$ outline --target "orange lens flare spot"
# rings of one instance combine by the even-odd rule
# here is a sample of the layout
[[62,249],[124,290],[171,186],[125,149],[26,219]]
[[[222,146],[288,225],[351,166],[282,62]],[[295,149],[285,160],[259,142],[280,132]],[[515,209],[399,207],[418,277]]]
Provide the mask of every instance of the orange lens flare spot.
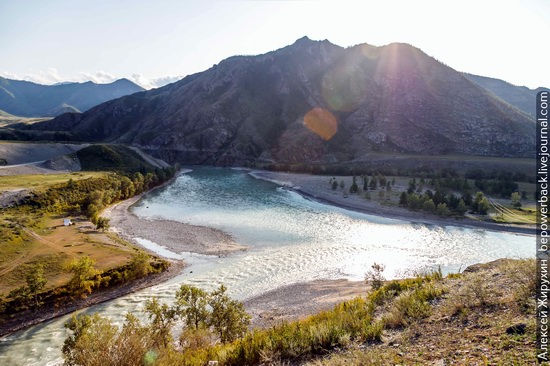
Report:
[[322,138],[327,141],[331,139],[335,135],[337,131],[337,120],[335,116],[330,112],[322,108],[314,108],[307,113],[304,117],[304,125],[310,130]]

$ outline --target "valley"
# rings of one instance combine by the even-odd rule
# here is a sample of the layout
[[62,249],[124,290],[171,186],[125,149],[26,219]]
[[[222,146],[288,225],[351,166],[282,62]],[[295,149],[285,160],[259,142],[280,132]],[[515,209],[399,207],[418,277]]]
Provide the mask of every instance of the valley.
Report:
[[[348,47],[304,37],[289,45],[263,54],[229,57],[205,70],[159,88],[146,90],[124,78],[108,84],[66,83],[48,86],[0,77],[0,335],[0,363],[19,365],[103,365],[100,353],[118,357],[127,350],[117,344],[132,344],[137,348],[123,357],[154,365],[202,365],[213,359],[223,365],[262,364],[338,365],[345,364],[433,364],[531,363],[535,325],[533,319],[533,242],[536,230],[535,128],[531,103],[538,90],[515,86],[501,80],[459,72],[409,43],[395,43],[379,46],[363,43]],[[211,319],[189,321],[194,306],[204,306]],[[203,300],[182,299],[185,288]]]

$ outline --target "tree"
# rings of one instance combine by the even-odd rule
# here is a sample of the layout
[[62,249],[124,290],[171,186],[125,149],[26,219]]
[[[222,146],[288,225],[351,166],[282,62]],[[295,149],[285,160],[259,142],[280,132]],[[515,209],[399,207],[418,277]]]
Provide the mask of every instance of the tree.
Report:
[[525,190],[523,190],[521,194],[521,199],[526,200],[527,200],[527,194]]
[[521,201],[521,196],[519,192],[513,192],[511,195],[511,202],[512,206],[516,208],[520,208],[522,206]]
[[460,199],[460,200],[456,209],[457,212],[462,215],[467,212],[467,207],[463,199]]
[[374,177],[373,177],[370,182],[369,184],[369,188],[372,190],[376,190],[377,188],[378,182],[376,178]]
[[490,204],[487,199],[483,194],[482,192],[477,192],[473,203],[472,206],[474,210],[475,211],[482,215],[486,215],[490,207]]
[[130,264],[131,271],[134,278],[138,278],[143,277],[154,271],[150,263],[150,259],[149,255],[143,252],[140,252],[134,256]]
[[39,296],[39,292],[44,288],[47,282],[44,276],[44,269],[42,264],[35,264],[31,269],[26,276],[26,280],[27,286],[29,290],[30,295],[34,297],[35,305],[37,309],[40,305]]
[[151,327],[153,339],[157,347],[162,346],[166,349],[173,340],[171,333],[172,327],[176,317],[176,310],[170,307],[166,303],[161,304],[156,297],[151,300],[147,300],[145,304],[145,310],[150,320],[152,320]]
[[351,194],[356,193],[357,193],[359,187],[358,186],[356,182],[356,178],[354,174],[352,184],[350,187],[349,191]]
[[63,326],[73,332],[65,340],[62,349],[63,356],[65,360],[64,366],[92,366],[111,365],[115,364],[109,359],[112,354],[110,349],[117,333],[117,327],[112,324],[107,318],[99,316],[97,313],[91,316],[85,315],[74,316]]
[[332,183],[332,189],[335,190],[338,188],[338,183],[335,179]]
[[225,294],[226,290],[225,286],[221,285],[219,289],[211,293],[210,297],[208,302],[212,312],[209,321],[209,325],[213,327],[214,332],[218,335],[222,343],[230,342],[242,336],[246,331],[251,319],[244,309],[244,305],[240,302],[231,299]]
[[408,197],[406,192],[402,192],[399,199],[399,205],[405,206],[406,208],[407,204],[407,199]]
[[340,181],[340,186],[343,190],[345,187],[345,183],[343,179]]
[[363,191],[367,191],[368,189],[369,180],[367,175],[363,175]]
[[376,290],[380,288],[386,280],[382,274],[382,273],[385,269],[385,265],[381,264],[379,264],[375,262],[376,263],[373,263],[370,270],[366,272],[365,276],[365,280],[367,284],[367,285],[371,285],[374,290]]
[[115,365],[125,366],[138,365],[147,365],[154,364],[145,361],[146,356],[154,346],[150,328],[142,326],[137,318],[129,313],[121,330],[107,318],[100,316],[97,313],[91,316],[85,315],[73,316],[64,326],[72,332],[65,340],[62,350],[65,361],[64,365],[92,366]]
[[419,209],[421,207],[422,203],[419,196],[418,195],[413,193],[414,194],[409,194],[407,197],[407,205],[410,209],[415,210]]
[[73,276],[69,282],[68,287],[72,294],[84,298],[91,293],[93,288],[99,283],[94,277],[101,273],[95,269],[95,261],[87,256],[85,256],[74,260],[66,267],[68,271],[73,273]]
[[436,211],[438,215],[443,216],[447,216],[449,213],[449,209],[448,209],[446,204],[445,203],[441,203],[437,205]]
[[100,230],[104,232],[110,228],[110,219],[103,217],[98,217],[96,221],[96,230]]
[[176,299],[177,313],[183,321],[185,326],[196,330],[207,325],[209,314],[207,307],[209,298],[209,294],[205,291],[196,287],[187,285],[182,285],[176,294]]
[[432,199],[428,199],[423,203],[422,208],[425,211],[430,212],[434,212],[436,207],[434,202]]

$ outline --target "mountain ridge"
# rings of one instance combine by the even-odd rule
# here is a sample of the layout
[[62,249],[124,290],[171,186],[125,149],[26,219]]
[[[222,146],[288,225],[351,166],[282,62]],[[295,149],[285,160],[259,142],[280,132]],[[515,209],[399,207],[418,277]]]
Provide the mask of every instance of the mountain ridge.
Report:
[[[345,49],[326,41],[313,41],[304,36],[291,45],[260,55],[230,57],[202,72],[188,76],[173,84],[109,101],[80,114],[66,114],[31,127],[38,130],[69,131],[78,139],[96,141],[125,143],[143,148],[173,162],[207,164],[236,165],[251,161],[294,163],[323,163],[367,160],[369,152],[397,152],[402,153],[529,157],[534,154],[534,124],[526,114],[496,98],[493,94],[456,71],[408,44],[394,43],[381,47],[362,44]],[[336,120],[334,134],[325,140],[304,122],[309,118],[317,125],[327,124],[327,118]]]
[[10,114],[22,117],[51,117],[59,115],[68,111],[83,112],[106,101],[144,90],[144,89],[127,79],[120,79],[108,84],[97,84],[90,81],[79,83],[60,83],[53,85],[45,85],[23,80],[14,80],[0,77],[0,108]]
[[525,86],[517,86],[499,79],[466,73],[462,73],[466,78],[475,83],[488,90],[506,102],[514,106],[533,117],[536,115],[536,96],[538,92],[546,90],[546,91],[550,91],[550,89],[541,86],[535,89],[532,89]]

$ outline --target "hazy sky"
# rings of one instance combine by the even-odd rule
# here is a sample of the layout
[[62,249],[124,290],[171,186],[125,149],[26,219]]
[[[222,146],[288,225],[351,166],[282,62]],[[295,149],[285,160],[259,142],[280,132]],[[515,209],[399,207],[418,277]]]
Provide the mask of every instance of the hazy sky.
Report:
[[473,0],[427,1],[276,1],[115,0],[0,0],[0,76],[46,83],[91,80],[105,83],[124,76],[150,88],[189,74],[205,70],[232,55],[251,55],[263,53],[286,46],[305,35],[314,40],[328,40],[335,44],[346,47],[361,43],[383,45],[394,42],[410,43],[457,70],[503,79],[517,85],[550,87],[550,48],[548,44],[550,33],[550,1],[542,0],[522,1],[510,0],[488,1]]

